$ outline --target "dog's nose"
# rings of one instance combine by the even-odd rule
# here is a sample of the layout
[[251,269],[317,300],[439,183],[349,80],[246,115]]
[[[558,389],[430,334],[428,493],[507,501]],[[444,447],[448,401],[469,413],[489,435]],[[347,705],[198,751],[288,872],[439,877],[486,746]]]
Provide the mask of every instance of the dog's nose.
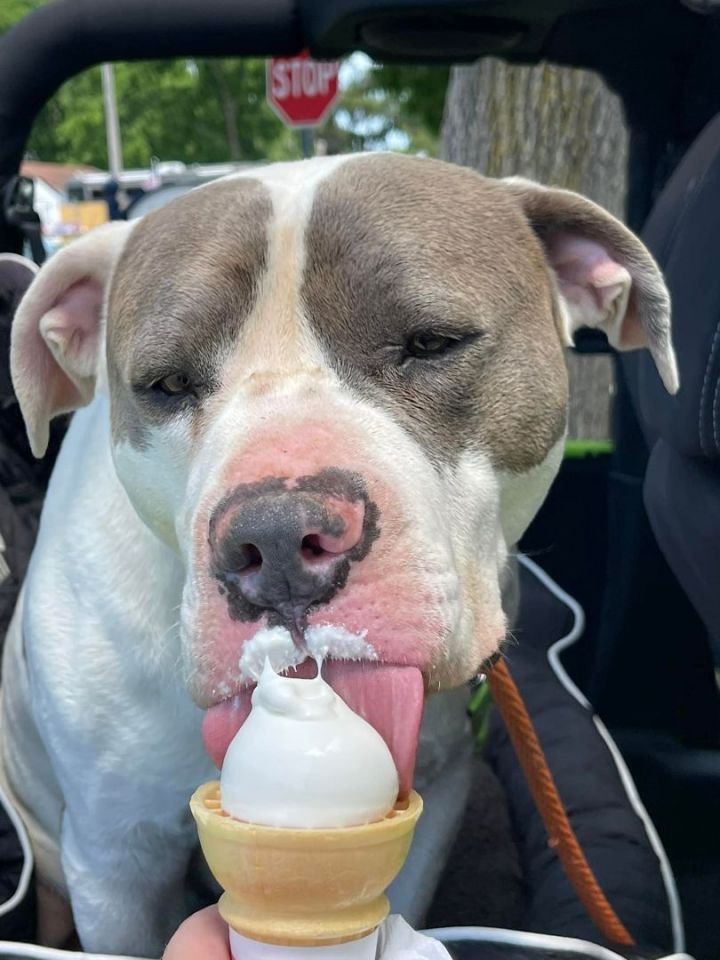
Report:
[[227,595],[231,614],[235,619],[256,619],[262,610],[274,611],[299,641],[308,608],[327,601],[346,581],[351,560],[359,558],[364,548],[369,520],[365,499],[310,490],[278,488],[283,480],[248,487],[235,494],[236,503],[211,526],[210,538],[215,574]]

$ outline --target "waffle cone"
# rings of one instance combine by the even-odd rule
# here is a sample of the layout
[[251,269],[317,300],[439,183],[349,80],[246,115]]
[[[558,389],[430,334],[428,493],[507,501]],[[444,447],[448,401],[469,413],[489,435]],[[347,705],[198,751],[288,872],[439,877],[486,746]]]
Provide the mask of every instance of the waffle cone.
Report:
[[218,907],[225,921],[239,934],[266,943],[300,946],[327,945],[355,940],[370,933],[384,920],[390,910],[384,891],[400,871],[409,850],[415,825],[422,811],[422,799],[413,791],[406,802],[398,803],[383,820],[361,826],[326,829],[275,828],[236,820],[221,810],[219,782],[215,780],[200,787],[191,798],[191,810],[197,824],[201,845],[210,869],[224,891]]

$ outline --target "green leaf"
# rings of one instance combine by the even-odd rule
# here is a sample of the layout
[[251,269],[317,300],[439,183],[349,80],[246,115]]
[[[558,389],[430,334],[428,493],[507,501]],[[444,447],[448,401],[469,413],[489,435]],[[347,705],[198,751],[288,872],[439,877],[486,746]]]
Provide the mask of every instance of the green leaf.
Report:
[[[115,64],[115,75],[124,167],[149,167],[153,158],[197,162],[283,160],[301,157],[300,132],[286,128],[265,102],[265,60],[239,59],[152,61]],[[343,88],[337,109],[315,133],[329,153],[390,147],[436,155],[448,73],[448,67],[384,66],[372,63],[366,56],[350,57],[350,78]],[[94,68],[69,80],[46,105],[35,122],[28,146],[30,154],[38,159],[66,163],[85,163],[108,168],[100,70]],[[0,0],[0,32],[42,3],[37,0]]]

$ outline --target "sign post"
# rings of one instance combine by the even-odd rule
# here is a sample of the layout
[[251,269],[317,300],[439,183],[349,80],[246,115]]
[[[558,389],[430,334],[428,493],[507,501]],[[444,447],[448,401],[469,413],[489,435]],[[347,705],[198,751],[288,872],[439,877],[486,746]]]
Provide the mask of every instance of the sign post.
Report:
[[104,63],[101,68],[102,88],[105,116],[108,159],[108,165],[111,176],[118,183],[122,168],[122,146],[117,107],[113,67],[111,63]]
[[314,139],[313,128],[307,127],[300,128],[302,150],[304,158],[310,158],[314,153]]
[[268,104],[287,126],[300,129],[304,156],[312,156],[313,148],[312,129],[322,123],[329,113],[338,97],[338,75],[340,65],[338,61],[313,61],[306,51],[294,57],[269,59],[266,63],[266,95]]

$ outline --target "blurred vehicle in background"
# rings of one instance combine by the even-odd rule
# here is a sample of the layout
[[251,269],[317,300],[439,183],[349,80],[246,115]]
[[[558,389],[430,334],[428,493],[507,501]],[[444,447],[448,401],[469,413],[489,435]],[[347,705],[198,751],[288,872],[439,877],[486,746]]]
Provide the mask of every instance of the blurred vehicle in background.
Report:
[[179,161],[154,162],[149,168],[124,170],[115,180],[108,171],[82,164],[63,164],[26,160],[21,166],[21,175],[32,179],[34,187],[34,207],[40,219],[43,245],[48,256],[88,231],[112,219],[136,219],[196,186],[250,167],[254,163],[186,164]]

